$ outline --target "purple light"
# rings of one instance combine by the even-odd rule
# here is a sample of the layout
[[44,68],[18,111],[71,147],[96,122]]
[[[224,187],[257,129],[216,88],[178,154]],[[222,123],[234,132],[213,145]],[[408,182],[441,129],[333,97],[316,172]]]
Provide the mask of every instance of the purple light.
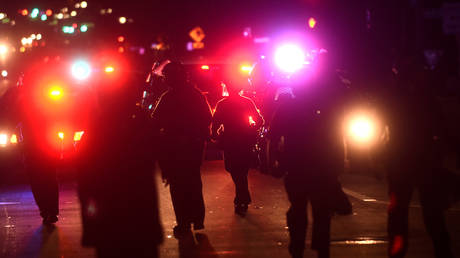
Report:
[[193,42],[188,42],[186,45],[186,49],[189,51],[193,51],[194,47],[193,49]]
[[262,37],[260,38],[254,38],[254,43],[259,44],[263,43],[267,43],[271,40],[270,39],[269,37]]
[[247,38],[252,37],[252,29],[250,27],[246,27],[243,32],[243,36]]
[[278,67],[280,69],[285,72],[289,73],[293,73],[298,70],[302,68],[305,63],[306,56],[303,50],[298,46],[294,44],[286,44],[281,46],[276,50],[275,55],[275,63]]
[[145,53],[145,48],[141,47],[140,49],[139,47],[139,53],[140,55],[144,55]]

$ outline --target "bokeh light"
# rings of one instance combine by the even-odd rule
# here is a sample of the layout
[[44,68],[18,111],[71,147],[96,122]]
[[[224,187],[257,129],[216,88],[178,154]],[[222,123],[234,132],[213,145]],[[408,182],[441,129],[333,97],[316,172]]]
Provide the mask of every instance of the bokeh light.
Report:
[[88,78],[90,76],[91,72],[91,68],[89,64],[87,62],[80,60],[81,61],[77,61],[72,65],[71,72],[74,78],[78,80],[84,80]]
[[276,50],[275,55],[275,63],[278,67],[280,69],[285,72],[292,73],[302,68],[305,62],[305,54],[303,50],[298,46],[294,44],[286,44],[281,46]]

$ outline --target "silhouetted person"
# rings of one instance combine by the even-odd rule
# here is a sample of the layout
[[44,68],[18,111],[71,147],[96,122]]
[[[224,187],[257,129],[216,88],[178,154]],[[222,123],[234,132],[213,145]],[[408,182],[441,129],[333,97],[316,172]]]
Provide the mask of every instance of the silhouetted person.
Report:
[[230,174],[235,185],[235,196],[234,201],[235,209],[235,213],[243,216],[247,213],[248,206],[251,202],[251,198],[248,186],[248,172],[251,165],[252,157],[252,151],[256,142],[258,129],[261,127],[264,121],[252,100],[239,94],[241,88],[236,85],[227,84],[227,88],[229,96],[224,98],[217,103],[214,112],[212,124],[212,132],[213,138],[219,142],[224,151],[225,168]]
[[401,67],[397,76],[396,87],[391,88],[382,103],[382,108],[386,114],[384,118],[389,128],[390,135],[387,147],[387,162],[390,202],[388,213],[389,257],[404,257],[407,252],[408,244],[408,220],[409,206],[413,191],[418,188],[425,226],[433,242],[436,257],[441,258],[453,257],[451,250],[449,234],[445,224],[444,212],[447,207],[447,199],[442,188],[447,186],[442,184],[441,145],[443,138],[443,133],[440,109],[433,92],[435,86],[428,83],[427,71],[414,59],[408,59],[406,64]]
[[174,229],[175,236],[179,237],[190,232],[192,223],[195,230],[204,229],[205,207],[202,192],[202,185],[200,169],[203,156],[204,145],[210,134],[211,111],[204,95],[188,82],[185,68],[179,62],[173,62],[166,65],[163,70],[166,83],[171,87],[161,98],[152,115],[154,126],[160,133],[159,165],[162,171],[163,178],[169,186],[177,223]]
[[120,82],[107,85],[98,85],[98,108],[93,111],[93,120],[85,131],[77,150],[80,155],[78,181],[78,186],[83,226],[82,246],[95,246],[98,257],[158,257],[158,246],[162,241],[162,230],[159,217],[159,208],[155,180],[153,172],[155,139],[151,132],[150,117],[148,113],[136,105],[136,98],[140,99],[140,92],[131,84],[126,85]]
[[[59,109],[60,104],[48,98],[46,85],[42,79],[48,77],[55,78],[64,72],[59,67],[60,63],[39,63],[26,72],[24,78],[24,83],[19,89],[18,114],[21,120],[23,141],[22,144],[26,171],[28,175],[33,195],[40,212],[44,224],[51,224],[58,221],[59,207],[59,191],[56,168],[60,158],[57,146],[59,141],[58,134],[53,127],[59,115],[51,109]],[[37,93],[42,91],[46,93],[42,95]]]
[[338,182],[337,178],[338,174],[343,168],[344,155],[342,138],[343,96],[340,86],[334,82],[334,73],[318,72],[318,77],[304,84],[296,85],[293,90],[295,98],[284,103],[278,108],[272,120],[269,135],[269,148],[271,152],[280,152],[275,168],[286,172],[285,181],[285,188],[291,205],[287,213],[287,222],[290,237],[289,250],[292,257],[303,257],[308,223],[307,216],[307,204],[311,203],[313,218],[313,231],[311,248],[317,251],[320,258],[329,257],[330,231],[330,220],[336,204]]

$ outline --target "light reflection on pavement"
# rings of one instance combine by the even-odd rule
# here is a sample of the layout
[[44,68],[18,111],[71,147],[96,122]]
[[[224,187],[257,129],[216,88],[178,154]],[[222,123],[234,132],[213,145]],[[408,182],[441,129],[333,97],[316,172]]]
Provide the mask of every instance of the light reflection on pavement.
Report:
[[[233,212],[233,201],[234,187],[230,177],[223,169],[223,162],[205,162],[203,169],[203,189],[206,206],[205,230],[201,231],[192,238],[180,242],[172,236],[172,227],[176,224],[168,189],[159,184],[159,196],[161,207],[161,216],[165,234],[165,240],[160,249],[161,257],[178,257],[182,252],[182,256],[191,257],[289,257],[287,250],[288,238],[285,216],[288,206],[282,181],[254,171],[250,172],[249,181],[253,202],[245,218],[238,217]],[[67,182],[60,185],[61,198],[60,202],[61,210],[60,220],[55,227],[43,227],[28,185],[18,185],[0,188],[0,257],[96,257],[92,248],[82,248],[80,244],[81,228],[79,205],[75,190],[75,183]],[[385,183],[371,178],[353,175],[343,175],[343,185],[354,206],[354,216],[335,216],[332,223],[331,242],[331,257],[386,257],[387,244],[386,239],[386,212],[388,202]],[[416,200],[410,215],[410,233],[411,239],[408,257],[432,257],[431,244],[423,226],[423,220]],[[456,211],[457,207],[447,213],[448,224],[452,234],[452,243],[460,243],[460,213]],[[313,252],[306,250],[305,257],[315,257]],[[311,243],[311,225],[306,242]],[[455,252],[459,256],[459,247],[455,247]]]

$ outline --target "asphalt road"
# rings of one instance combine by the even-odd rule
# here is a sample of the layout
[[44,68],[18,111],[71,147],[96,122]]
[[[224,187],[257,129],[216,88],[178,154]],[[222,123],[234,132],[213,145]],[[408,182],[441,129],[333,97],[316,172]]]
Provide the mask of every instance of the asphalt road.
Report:
[[[245,219],[233,214],[233,186],[230,176],[225,172],[221,161],[205,162],[203,169],[203,179],[206,208],[205,230],[195,235],[195,239],[179,243],[172,235],[172,228],[175,224],[175,220],[168,189],[162,186],[159,187],[162,221],[165,231],[165,240],[160,249],[160,257],[289,257],[287,250],[288,237],[285,219],[285,215],[288,205],[282,181],[251,170],[249,181],[253,200]],[[0,257],[96,257],[92,248],[82,248],[80,244],[81,228],[78,199],[75,190],[75,183],[67,180],[60,185],[61,200],[60,198],[61,211],[60,220],[53,229],[43,227],[29,187],[25,184],[17,184],[0,187]],[[349,195],[354,207],[354,214],[349,216],[337,216],[333,218],[332,229],[331,257],[386,257],[387,242],[386,237],[386,213],[388,201],[385,181],[375,179],[368,175],[348,175],[341,177],[345,192]],[[408,257],[420,258],[433,257],[432,246],[424,228],[420,208],[415,196],[410,213],[410,245]],[[460,257],[460,240],[460,206],[456,205],[446,213],[456,257]],[[314,253],[307,249],[304,257],[315,257]],[[129,223],[128,220],[119,223]]]

